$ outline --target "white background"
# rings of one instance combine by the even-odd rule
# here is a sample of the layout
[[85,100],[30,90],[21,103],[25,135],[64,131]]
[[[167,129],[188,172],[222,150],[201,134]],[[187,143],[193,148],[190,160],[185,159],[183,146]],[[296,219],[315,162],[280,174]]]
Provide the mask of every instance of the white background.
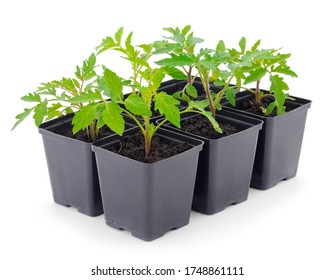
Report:
[[[0,23],[1,135],[0,254],[0,279],[128,279],[124,277],[90,277],[90,270],[98,265],[102,267],[114,266],[121,268],[150,266],[182,269],[187,266],[243,266],[245,274],[236,279],[335,279],[334,263],[335,237],[334,225],[335,203],[334,164],[333,117],[331,103],[334,103],[334,30],[335,22],[331,1],[208,1],[102,1],[62,1],[11,0],[0,2]],[[167,233],[164,237],[150,243],[144,242],[131,236],[128,232],[115,230],[105,225],[103,216],[95,218],[86,217],[72,208],[65,208],[53,203],[41,136],[37,132],[32,119],[27,120],[14,131],[10,132],[16,114],[20,113],[26,105],[20,100],[21,96],[34,90],[39,83],[71,75],[76,65],[88,56],[105,36],[113,34],[119,26],[124,26],[126,31],[134,31],[134,41],[140,43],[154,40],[161,37],[161,27],[191,24],[196,35],[205,39],[204,46],[214,46],[219,39],[225,40],[227,46],[235,46],[244,34],[251,43],[261,38],[263,47],[284,47],[283,51],[293,53],[290,64],[299,75],[298,79],[290,80],[291,94],[313,100],[312,107],[309,111],[297,177],[266,191],[251,190],[248,202],[233,206],[216,215],[208,216],[193,212],[189,226]],[[123,74],[124,70],[117,60],[113,60],[107,55],[100,58],[107,60],[116,72]],[[152,279],[222,279],[218,277],[188,277],[180,275],[173,277],[152,277]]]

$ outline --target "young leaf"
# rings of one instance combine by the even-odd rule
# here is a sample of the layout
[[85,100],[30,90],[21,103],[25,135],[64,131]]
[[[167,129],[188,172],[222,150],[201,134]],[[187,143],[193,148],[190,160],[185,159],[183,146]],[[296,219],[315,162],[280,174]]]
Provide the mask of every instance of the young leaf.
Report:
[[117,43],[120,44],[121,42],[122,37],[123,33],[123,27],[119,28],[118,30],[115,34],[115,38]]
[[202,116],[203,115],[208,118],[208,119],[211,123],[213,127],[217,132],[222,133],[222,131],[219,125],[215,119],[211,114],[210,112],[202,112]]
[[268,107],[264,109],[264,107],[262,110],[265,116],[266,116],[270,115],[272,111],[273,111],[276,106],[276,102],[272,102],[267,106]]
[[239,45],[241,49],[242,54],[246,53],[245,52],[246,44],[246,38],[244,37],[243,36],[239,42]]
[[275,76],[270,76],[270,80],[271,84],[270,88],[270,92],[279,93],[283,93],[284,97],[285,96],[283,92],[284,90],[288,90],[289,88],[287,84],[283,81],[283,78],[278,76],[279,75],[273,75]]
[[36,106],[34,110],[34,114],[33,117],[35,121],[36,126],[38,126],[42,124],[44,118],[47,114],[47,101],[44,101]]
[[96,112],[96,107],[92,105],[82,107],[79,111],[76,112],[72,121],[73,127],[72,132],[73,130],[73,134],[75,134],[81,130],[85,129],[95,120]]
[[27,95],[22,97],[21,100],[29,102],[41,102],[41,99],[39,94],[33,93],[35,94],[30,93],[28,94]]
[[161,92],[154,96],[155,100],[155,110],[159,110],[161,114],[165,115],[166,119],[176,126],[176,127],[180,128],[180,113],[179,108],[175,105],[178,105],[180,102],[171,96],[165,93],[165,92]]
[[52,103],[52,106],[47,108],[48,110],[48,112],[46,120],[48,120],[52,119],[56,117],[59,117],[63,114],[57,110],[61,108],[62,106],[63,108],[62,104],[58,103],[54,103],[53,105]]
[[260,44],[261,42],[261,40],[259,40],[252,46],[251,51],[252,52],[254,52]]
[[89,57],[87,61],[88,61],[88,64],[91,69],[93,69],[95,65],[96,61],[96,57],[94,53],[92,53]]
[[236,103],[235,105],[235,95],[234,90],[230,87],[228,87],[225,94],[226,94],[226,97],[227,99],[230,103],[232,105],[235,107]]
[[201,63],[200,64],[206,68],[213,71],[217,71],[218,70],[214,63],[210,61],[204,60],[199,62]]
[[225,45],[223,41],[224,40],[220,40],[217,45],[216,47],[216,51],[217,53],[221,53],[225,52],[226,48],[225,49]]
[[127,110],[131,112],[132,114],[137,115],[146,116],[150,116],[153,114],[145,101],[145,100],[136,94],[130,94],[126,99],[124,103]]
[[82,94],[72,98],[69,100],[71,103],[75,103],[77,104],[84,103],[94,101],[102,101],[103,99],[100,92],[98,91],[91,91],[91,90],[86,93],[82,93]]
[[122,83],[121,78],[117,76],[117,74],[110,70],[106,68],[105,67],[104,74],[104,82],[109,91],[111,95],[110,97],[113,99],[117,100],[121,100],[122,98],[122,91],[123,87]]
[[99,46],[96,47],[96,50],[98,50],[98,54],[99,54],[107,50],[116,46],[117,46],[116,42],[114,41],[112,37],[106,37]]
[[186,92],[192,97],[197,98],[198,95],[197,90],[193,85],[189,84],[186,86]]
[[157,91],[157,90],[160,86],[165,76],[165,72],[163,67],[161,68],[159,68],[152,70],[151,77],[151,79],[153,87],[153,91]]
[[257,81],[261,79],[266,73],[266,69],[262,68],[257,68],[257,69],[250,71],[250,75],[245,79],[244,84],[249,84],[249,83]]
[[107,103],[106,109],[103,111],[102,115],[104,123],[112,130],[117,133],[117,134],[122,135],[125,127],[125,122],[123,117],[121,114],[122,110],[116,102],[112,101]]
[[187,80],[187,76],[180,70],[176,68],[172,67],[165,66],[164,69],[167,75],[168,75],[172,78],[178,80]]
[[12,128],[12,130],[16,128],[34,109],[34,107],[29,109],[25,108],[23,113],[18,114],[16,117],[17,121]]
[[156,64],[161,65],[172,67],[183,66],[189,66],[193,64],[193,59],[187,55],[185,54],[179,54],[177,55],[172,53],[170,58],[166,58],[156,62]]
[[271,71],[274,72],[283,74],[288,75],[294,77],[298,77],[296,73],[290,69],[290,67],[286,65],[280,65],[278,66]]
[[208,107],[209,103],[209,102],[206,98],[205,100],[197,101],[190,101],[189,103],[189,107],[190,109],[195,108],[199,110],[200,111],[204,112],[206,107]]
[[186,35],[191,29],[191,25],[188,25],[184,27],[181,32],[183,36],[187,36]]

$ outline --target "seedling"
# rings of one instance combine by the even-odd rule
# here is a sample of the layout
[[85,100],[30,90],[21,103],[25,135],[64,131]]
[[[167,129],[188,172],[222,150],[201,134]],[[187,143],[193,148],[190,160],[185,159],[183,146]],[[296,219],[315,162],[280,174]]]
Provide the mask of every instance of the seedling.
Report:
[[[96,58],[95,54],[91,54],[88,59],[84,61],[81,67],[77,66],[76,65],[75,78],[64,78],[41,84],[35,92],[27,94],[21,98],[24,101],[37,104],[32,107],[24,109],[24,112],[16,116],[17,121],[12,129],[13,129],[32,113],[36,126],[39,126],[43,121],[52,119],[82,109],[88,113],[90,106],[86,106],[97,100],[102,100],[102,97],[95,84],[97,75],[95,71],[96,65]],[[81,129],[85,129],[90,140],[94,142],[97,138],[98,132],[98,128],[95,120],[88,121],[74,116],[73,123],[73,134],[77,133]]]
[[[244,65],[243,72],[247,74],[244,81],[245,86],[246,85],[256,81],[256,86],[255,90],[247,88],[248,91],[252,92],[255,96],[255,101],[266,116],[272,113],[272,111],[276,109],[276,114],[280,115],[285,113],[285,100],[292,99],[286,91],[290,89],[285,81],[283,75],[294,77],[298,76],[287,64],[287,60],[292,54],[283,54],[279,52],[279,49],[270,49],[266,50],[258,48],[261,42],[259,39],[249,50],[245,51],[246,39],[242,38],[240,42],[241,50],[241,61]],[[266,77],[268,76],[270,83],[269,93],[267,95],[260,90],[260,83],[262,78]],[[265,109],[261,104],[261,100],[270,96],[273,100]],[[232,52],[236,52],[234,49]]]
[[[145,140],[145,153],[147,157],[150,153],[152,137],[161,126],[168,121],[177,127],[180,127],[180,114],[194,112],[202,114],[208,118],[212,123],[216,130],[221,131],[215,119],[207,112],[203,109],[208,105],[206,102],[191,102],[189,106],[181,112],[178,107],[180,101],[164,92],[157,92],[166,74],[169,70],[165,67],[153,68],[149,65],[148,60],[153,54],[151,45],[139,45],[140,50],[131,43],[132,33],[128,35],[125,41],[124,48],[122,42],[123,29],[119,29],[114,38],[108,36],[99,47],[99,53],[108,49],[122,52],[127,60],[130,61],[133,73],[130,84],[125,80],[121,78],[114,72],[106,67],[104,67],[104,73],[99,83],[100,89],[110,99],[100,103],[89,104],[76,114],[75,118],[85,119],[88,122],[93,122],[96,116],[98,116],[97,126],[101,127],[105,124],[118,134],[122,136],[125,126],[124,114],[129,116],[136,124],[140,128]],[[161,113],[165,118],[157,126],[149,119],[152,115],[152,109]],[[123,94],[123,85],[132,86],[133,92],[125,98]],[[85,129],[84,123],[80,126],[78,121],[78,129]],[[90,108],[94,113],[88,114],[86,108]]]
[[[190,96],[194,98],[198,96],[196,88],[192,85],[196,77],[199,76],[208,102],[211,115],[215,118],[216,111],[221,109],[220,101],[225,94],[228,100],[234,104],[234,88],[229,85],[235,77],[239,85],[241,80],[241,65],[236,64],[239,58],[238,54],[230,53],[226,48],[224,43],[221,39],[214,50],[205,48],[200,49],[198,54],[195,53],[195,45],[203,41],[203,39],[193,37],[193,32],[190,31],[191,27],[188,25],[181,30],[178,28],[164,28],[164,30],[171,33],[173,37],[166,37],[169,41],[166,40],[154,42],[154,46],[157,54],[166,53],[171,57],[157,61],[157,65],[163,65],[167,67],[181,67],[187,75],[187,79],[188,83],[182,93],[181,97],[190,102],[190,98],[184,96],[185,92]],[[210,92],[210,82],[214,82],[218,85],[223,85],[223,89],[216,93]],[[191,70],[196,68],[197,72],[192,79]],[[184,67],[189,66],[188,70]]]

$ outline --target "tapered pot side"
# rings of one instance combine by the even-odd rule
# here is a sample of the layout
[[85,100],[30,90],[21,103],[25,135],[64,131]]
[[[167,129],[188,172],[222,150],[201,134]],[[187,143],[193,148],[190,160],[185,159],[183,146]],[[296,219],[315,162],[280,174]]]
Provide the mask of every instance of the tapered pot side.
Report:
[[[251,119],[242,115],[233,112],[225,111],[216,116],[216,121],[228,123],[235,126],[241,130],[240,132],[224,137],[217,139],[209,139],[191,134],[175,128],[169,125],[164,127],[200,139],[205,142],[202,152],[200,153],[193,200],[192,206],[193,210],[207,214],[213,214],[223,210],[229,205],[233,204],[237,204],[246,200],[248,196],[257,140],[259,131],[262,125],[262,121],[255,119]],[[194,113],[184,116],[182,119],[195,117]]]
[[[202,148],[203,142],[198,140],[159,128],[157,135],[165,139],[177,142],[185,142],[193,147],[182,153],[154,163],[143,163],[117,154],[105,149],[119,142],[120,136],[115,135],[94,143],[92,148],[96,156],[106,222],[109,226],[130,231],[134,236],[147,241],[153,240],[163,235],[169,230],[179,228],[185,225],[189,222],[199,152]],[[133,128],[125,131],[124,135],[129,135],[136,132],[139,128]]]
[[236,94],[236,107],[232,108],[227,101],[223,103],[226,109],[243,114],[243,115],[262,120],[264,122],[263,127],[259,134],[255,159],[251,183],[251,187],[263,190],[268,189],[276,185],[283,180],[287,180],[295,176],[297,172],[304,131],[307,116],[307,112],[311,105],[311,101],[302,98],[292,97],[296,100],[286,101],[291,104],[294,109],[282,115],[271,117],[266,117],[246,112],[240,110],[242,102],[249,98],[253,95],[246,91]]

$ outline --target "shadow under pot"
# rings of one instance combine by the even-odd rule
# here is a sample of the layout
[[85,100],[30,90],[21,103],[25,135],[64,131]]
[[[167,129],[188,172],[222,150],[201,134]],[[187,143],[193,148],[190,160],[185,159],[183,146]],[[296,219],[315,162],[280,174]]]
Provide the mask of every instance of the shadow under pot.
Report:
[[[226,109],[243,114],[247,116],[264,121],[263,127],[259,134],[255,159],[251,183],[251,187],[262,190],[265,190],[273,187],[283,180],[287,180],[295,176],[297,172],[305,125],[307,116],[307,112],[311,105],[311,101],[305,99],[291,96],[295,99],[286,101],[285,105],[288,109],[286,113],[278,116],[268,117],[244,111],[242,109],[246,107],[245,103],[253,98],[253,94],[247,91],[243,91],[236,95],[236,105],[234,109],[227,101],[222,103]],[[267,91],[261,91],[265,93],[270,93]]]
[[[262,126],[262,121],[248,118],[240,114],[223,110],[216,114],[216,119],[219,123],[227,125],[234,128],[232,134],[215,139],[211,139],[203,135],[199,130],[196,134],[184,131],[190,128],[183,128],[183,121],[199,123],[198,118],[208,119],[197,114],[190,114],[182,116],[182,129],[180,130],[169,124],[163,127],[200,139],[205,142],[202,152],[200,153],[193,200],[192,209],[205,214],[214,214],[223,210],[228,206],[233,204],[237,204],[247,200],[248,196],[258,134]],[[214,130],[209,122],[207,126]]]
[[[154,137],[158,137],[160,142],[173,147],[184,145],[186,150],[170,157],[151,163],[146,163],[130,158],[119,153],[122,149],[122,140],[127,144],[129,139],[138,135],[143,136],[138,128],[133,128],[124,132],[123,137],[115,135],[93,143],[92,148],[95,153],[97,164],[106,222],[109,226],[130,231],[132,235],[146,241],[150,241],[160,237],[170,230],[182,227],[189,223],[193,193],[199,153],[203,146],[203,142],[177,133],[161,129],[156,132]],[[144,154],[144,146],[139,145],[136,149]]]

